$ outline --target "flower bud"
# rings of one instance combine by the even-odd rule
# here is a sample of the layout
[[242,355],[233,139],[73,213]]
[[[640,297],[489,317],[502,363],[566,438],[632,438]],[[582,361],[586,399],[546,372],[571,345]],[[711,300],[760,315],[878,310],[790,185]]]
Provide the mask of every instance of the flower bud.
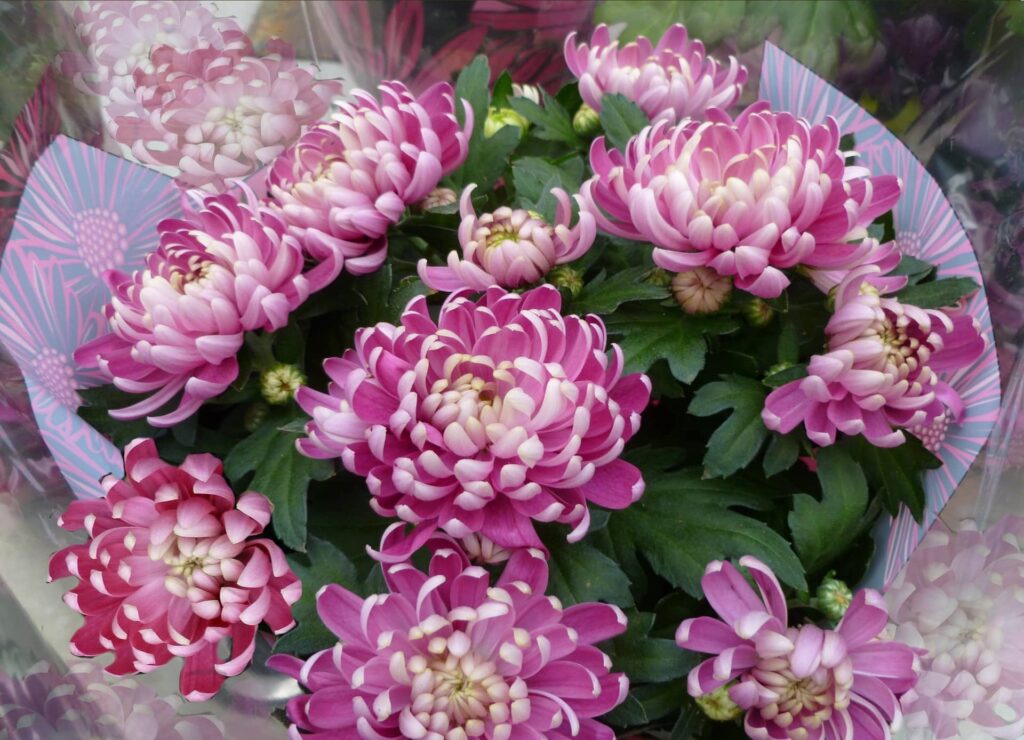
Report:
[[749,323],[755,327],[763,327],[768,325],[773,320],[775,313],[774,309],[763,299],[754,296],[749,302],[744,305],[743,310],[744,315]]
[[695,697],[696,703],[707,716],[714,721],[723,722],[735,720],[742,716],[743,710],[729,697],[728,686],[722,686],[710,693]]
[[527,119],[517,112],[509,108],[500,108],[490,107],[483,127],[484,137],[489,138],[495,135],[498,131],[507,126],[512,126],[518,128],[521,136],[529,128],[529,123]]
[[418,210],[423,211],[428,211],[432,209],[454,204],[458,197],[456,192],[450,188],[442,187],[435,187],[417,206]]
[[667,287],[671,285],[674,274],[659,267],[654,267],[650,272],[645,279],[645,282],[662,287]]
[[550,282],[557,287],[565,290],[574,298],[579,294],[583,287],[583,282],[582,277],[578,271],[567,265],[560,265],[553,268],[547,277]]
[[843,618],[853,599],[853,593],[846,583],[841,580],[834,578],[832,572],[821,581],[816,593],[818,605],[822,612],[832,620],[837,622]]
[[525,84],[513,83],[512,88],[513,96],[527,99],[536,104],[540,105],[541,101],[541,95],[538,87],[530,84]]
[[587,136],[596,133],[600,127],[600,120],[598,112],[584,102],[573,116],[572,124],[575,132],[582,136]]
[[278,405],[287,403],[306,379],[302,372],[294,365],[280,363],[273,366],[261,374],[260,385],[262,396],[269,404]]
[[732,278],[719,275],[714,269],[701,266],[689,271],[676,274],[671,281],[671,289],[675,298],[686,314],[708,314],[719,310],[729,298],[732,290]]

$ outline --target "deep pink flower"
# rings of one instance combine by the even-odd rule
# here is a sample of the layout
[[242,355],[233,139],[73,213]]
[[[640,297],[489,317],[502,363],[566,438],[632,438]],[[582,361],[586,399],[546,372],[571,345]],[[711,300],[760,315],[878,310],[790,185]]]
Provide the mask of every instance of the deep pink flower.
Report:
[[318,594],[317,605],[321,619],[340,641],[304,662],[288,655],[275,655],[268,664],[300,680],[312,693],[290,700],[287,713],[297,728],[319,738],[484,738],[488,740],[560,738],[614,739],[613,730],[593,720],[623,702],[629,682],[623,673],[610,673],[610,659],[593,644],[624,632],[627,619],[615,605],[585,603],[563,608],[556,598],[545,595],[549,572],[542,552],[520,549],[511,558],[493,587],[487,570],[470,564],[459,549],[438,549],[433,556],[426,574],[405,563],[391,566],[386,573],[390,593],[362,598],[337,585],[328,585]]
[[624,446],[640,426],[640,414],[649,401],[650,381],[640,373],[622,377],[623,353],[615,344],[608,359],[605,328],[598,317],[562,316],[559,290],[545,285],[520,295],[492,287],[475,303],[463,291],[449,296],[435,322],[422,295],[408,304],[399,326],[383,323],[358,331],[355,348],[324,363],[332,382],[327,395],[303,386],[295,398],[312,419],[298,448],[307,456],[326,458],[340,457],[349,471],[366,477],[375,511],[417,525],[406,542],[392,528],[383,548],[388,559],[402,559],[439,527],[457,539],[479,531],[501,547],[541,546],[531,521],[557,521],[573,525],[572,542],[582,538],[589,525],[588,502],[619,510],[639,498],[644,485],[638,468],[618,458]]
[[873,280],[879,270],[871,265],[852,271],[836,290],[835,311],[825,329],[828,336],[827,352],[810,358],[807,376],[779,387],[768,395],[762,415],[766,427],[786,434],[802,422],[811,441],[823,447],[835,443],[837,431],[850,435],[862,434],[875,446],[894,447],[906,441],[902,429],[931,423],[948,413],[958,419],[965,406],[957,392],[938,374],[964,367],[976,360],[986,345],[973,318],[967,315],[951,315],[943,310],[922,309],[882,295]]
[[296,140],[303,128],[325,117],[333,97],[341,93],[340,81],[318,80],[313,69],[297,65],[292,48],[279,40],[271,41],[267,55],[257,57],[248,36],[239,31],[224,34],[222,47],[212,46],[182,50],[172,46],[160,46],[151,52],[153,71],[135,70],[133,98],[109,107],[115,123],[114,137],[143,163],[170,168],[181,183],[215,192],[224,191],[227,179],[247,175],[273,160]]
[[[85,616],[85,624],[71,637],[71,652],[82,657],[112,652],[115,658],[106,671],[115,675],[152,671],[177,656],[184,657],[179,690],[188,700],[204,700],[216,694],[226,676],[239,675],[252,660],[257,629],[263,621],[277,634],[294,626],[290,606],[301,596],[301,584],[290,569],[280,548],[270,539],[256,538],[270,521],[272,504],[260,493],[246,492],[237,500],[222,475],[221,461],[209,454],[191,455],[178,467],[160,460],[153,440],[139,439],[125,447],[125,480],[107,476],[102,482],[106,494],[102,499],[73,501],[58,523],[67,530],[86,529],[90,541],[59,550],[50,560],[50,579],[76,577],[80,583],[64,595],[65,603]],[[218,656],[218,643],[230,637],[232,653],[226,660]]]
[[55,740],[79,738],[121,738],[135,740],[221,740],[225,737],[223,725],[214,717],[205,715],[178,715],[181,699],[176,696],[160,697],[154,690],[131,679],[109,681],[98,664],[77,660],[64,673],[45,663],[39,663],[18,679],[0,670],[0,735],[9,740]]
[[644,35],[620,48],[618,41],[612,40],[608,27],[602,23],[595,29],[589,45],[584,42],[577,45],[575,31],[565,38],[564,49],[566,64],[579,81],[579,91],[585,103],[600,112],[604,94],[620,94],[633,101],[653,120],[663,120],[670,124],[689,118],[702,119],[707,108],[727,108],[739,100],[748,71],[730,55],[728,68],[720,67],[718,62],[706,54],[702,42],[689,39],[686,28],[680,24],[670,26],[655,47]]
[[176,411],[148,419],[155,426],[172,426],[193,414],[205,400],[222,393],[238,376],[237,354],[242,346],[245,332],[260,329],[274,331],[286,325],[291,311],[339,274],[340,263],[328,260],[304,274],[304,259],[299,243],[285,232],[285,225],[247,190],[247,203],[241,203],[229,194],[206,197],[199,212],[187,220],[169,219],[160,223],[161,246],[147,258],[146,268],[131,275],[111,270],[104,275],[114,297],[105,310],[112,332],[78,348],[74,356],[81,366],[97,366],[119,389],[132,393],[153,393],[148,399],[110,414],[117,419],[133,419],[154,412],[181,391],[185,391]]
[[677,643],[685,649],[715,655],[690,672],[688,686],[690,694],[698,697],[733,682],[728,691],[730,698],[746,711],[745,727],[748,736],[757,740],[879,740],[891,738],[889,726],[900,717],[898,697],[917,684],[916,652],[905,644],[879,639],[889,618],[881,594],[869,589],[858,592],[836,630],[824,630],[811,624],[790,628],[785,597],[772,570],[750,555],[740,560],[759,588],[758,595],[732,563],[717,561],[710,563],[702,580],[704,594],[720,618],[700,617],[683,621],[676,634]]
[[458,234],[462,252],[461,258],[456,250],[449,253],[446,267],[428,266],[425,258],[418,263],[418,271],[423,282],[433,289],[448,292],[464,288],[480,291],[495,285],[506,288],[518,288],[538,281],[555,266],[578,259],[590,249],[596,235],[595,221],[591,213],[581,212],[577,223],[572,225],[572,209],[568,195],[558,187],[550,191],[559,203],[554,225],[548,224],[537,214],[504,206],[478,217],[473,207],[472,196],[475,184],[464,189],[459,210],[462,218]]
[[722,276],[733,276],[737,287],[764,298],[778,297],[790,281],[781,270],[797,266],[830,272],[833,285],[836,271],[844,272],[870,261],[887,271],[900,259],[890,244],[883,248],[867,237],[866,226],[893,206],[901,190],[896,176],[872,176],[865,168],[848,166],[840,149],[840,133],[834,118],[815,126],[788,113],[773,113],[765,103],[756,103],[733,120],[721,110],[708,110],[706,123],[687,119],[674,126],[663,120],[642,130],[629,144],[625,153],[607,149],[602,136],[591,146],[590,159],[595,176],[583,185],[581,196],[602,230],[621,237],[654,243],[654,263],[674,273],[709,266]]
[[473,125],[472,109],[464,100],[465,124],[460,127],[456,118],[454,91],[448,83],[437,83],[417,98],[400,81],[380,84],[381,102],[364,90],[353,91],[354,101],[343,103],[331,122],[312,127],[273,165],[268,180],[271,202],[310,255],[319,260],[335,254],[344,257],[346,270],[358,275],[376,270],[386,257],[387,229],[400,219],[406,207],[424,200],[443,177],[464,162]]

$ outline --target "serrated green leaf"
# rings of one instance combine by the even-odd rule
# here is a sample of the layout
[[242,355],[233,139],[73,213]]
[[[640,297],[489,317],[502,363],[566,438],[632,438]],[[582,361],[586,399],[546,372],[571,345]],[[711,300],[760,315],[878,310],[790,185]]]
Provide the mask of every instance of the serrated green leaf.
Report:
[[[455,92],[456,102],[460,98],[465,99],[469,103],[474,115],[474,132],[478,130],[482,132],[483,124],[486,119],[490,102],[489,82],[490,78],[490,70],[486,55],[477,55],[470,64],[462,69],[456,81]],[[458,101],[455,107],[458,120],[461,126],[465,121],[463,106]]]
[[640,552],[659,575],[691,595],[701,596],[700,581],[708,561],[753,555],[769,565],[783,581],[796,588],[806,590],[807,586],[802,565],[785,538],[762,522],[733,510],[735,506],[749,509],[762,508],[771,501],[753,490],[749,482],[737,477],[724,480],[703,479],[701,470],[693,468],[672,472],[661,472],[646,465],[643,469],[647,489],[640,500],[624,510],[612,512],[607,531],[617,550]]
[[669,296],[668,289],[664,286],[655,285],[645,280],[650,272],[649,268],[639,266],[616,272],[610,277],[602,270],[597,277],[585,285],[572,304],[572,311],[581,314],[593,313],[603,315],[611,314],[621,305],[628,302],[648,300],[662,300]]
[[800,455],[800,441],[793,435],[781,435],[772,431],[770,440],[763,459],[763,467],[765,476],[770,477],[787,470],[794,465]]
[[544,541],[550,553],[549,566],[549,590],[567,605],[598,601],[602,601],[624,607],[632,606],[633,598],[630,592],[630,581],[616,562],[587,542],[568,543],[565,538],[565,532],[560,529],[545,534]]
[[[686,695],[685,682],[677,680],[669,682],[641,685],[631,688],[623,703],[602,717],[603,723],[625,728],[645,725],[668,715],[677,710]],[[676,646],[676,653],[680,652]]]
[[794,495],[794,507],[788,518],[794,544],[808,572],[820,572],[845,550],[860,531],[860,525],[868,504],[868,487],[863,471],[844,449],[833,446],[821,449],[816,456],[818,478],[821,484],[822,496],[820,501],[807,494]]
[[697,655],[679,649],[674,640],[649,636],[655,617],[654,613],[638,612],[629,612],[628,617],[628,627],[624,633],[613,639],[609,652],[612,656],[615,670],[625,672],[633,682],[659,683],[676,679],[686,674],[699,660]]
[[503,71],[496,81],[491,92],[491,105],[498,107],[507,107],[509,101],[512,97],[514,93],[513,88],[513,81],[508,71]]
[[273,652],[304,656],[332,646],[338,639],[322,623],[316,609],[316,595],[325,584],[337,584],[353,591],[357,591],[358,577],[354,567],[344,554],[328,542],[312,536],[308,538],[306,555],[289,554],[288,561],[292,569],[301,581],[303,590],[301,598],[292,608],[297,626],[276,641]]
[[508,103],[510,107],[525,118],[532,124],[531,135],[544,140],[559,142],[575,147],[580,146],[580,139],[573,128],[571,114],[553,97],[543,91],[543,107],[526,98],[520,97],[509,98]]
[[936,268],[932,264],[908,255],[902,255],[900,263],[892,270],[890,274],[895,275],[906,275],[908,278],[908,285],[914,285],[928,278],[935,272]]
[[626,372],[644,372],[661,359],[667,360],[673,376],[685,384],[691,383],[703,368],[707,349],[706,334],[724,334],[737,330],[738,324],[734,318],[726,316],[697,317],[685,315],[678,309],[652,305],[641,308],[625,308],[607,316],[605,322],[610,333],[620,337],[619,342],[626,359]]
[[728,409],[732,410],[730,416],[717,428],[708,441],[704,464],[709,476],[727,476],[745,467],[754,459],[769,434],[761,419],[766,394],[763,385],[755,380],[740,376],[727,376],[721,380],[707,384],[698,389],[688,409],[689,413],[701,417],[712,416]]
[[486,138],[474,134],[466,160],[460,168],[451,177],[460,187],[475,183],[478,187],[476,192],[486,193],[499,178],[503,176],[508,167],[509,157],[519,142],[520,130],[514,126],[505,126],[497,131],[493,136]]
[[582,158],[575,156],[556,166],[541,157],[521,157],[512,165],[513,183],[516,194],[516,202],[520,207],[538,211],[548,222],[554,222],[558,204],[551,190],[557,187],[568,193],[578,192],[583,177],[584,165]]
[[926,499],[923,483],[924,470],[941,467],[941,461],[925,448],[917,437],[907,434],[905,442],[897,447],[889,448],[876,447],[860,436],[848,443],[851,454],[863,469],[872,487],[881,497],[884,506],[891,515],[897,516],[902,506],[906,506],[918,522],[922,521]]
[[923,308],[931,308],[936,309],[955,305],[960,299],[977,291],[979,287],[978,283],[971,278],[957,277],[936,280],[907,286],[894,295],[900,302],[914,305]]
[[646,114],[634,103],[621,94],[606,94],[602,97],[601,104],[600,121],[603,130],[609,142],[615,147],[621,150],[625,148],[630,139],[650,123]]

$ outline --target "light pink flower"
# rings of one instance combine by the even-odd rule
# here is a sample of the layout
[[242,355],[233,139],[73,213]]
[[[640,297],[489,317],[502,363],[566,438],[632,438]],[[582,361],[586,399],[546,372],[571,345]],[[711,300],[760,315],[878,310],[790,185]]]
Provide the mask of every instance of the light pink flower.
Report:
[[638,468],[618,458],[625,444],[637,430],[650,394],[650,381],[640,373],[622,377],[623,356],[616,344],[607,355],[605,328],[598,317],[562,316],[560,292],[550,285],[518,295],[493,287],[474,303],[464,291],[448,297],[435,322],[422,295],[408,304],[399,326],[383,323],[357,332],[355,348],[324,363],[332,382],[327,394],[303,386],[295,396],[312,419],[298,449],[311,457],[340,457],[348,470],[366,478],[375,511],[417,525],[406,541],[396,523],[384,541],[385,558],[403,559],[439,527],[456,539],[480,532],[500,547],[541,546],[531,520],[573,524],[572,542],[582,538],[589,525],[588,501],[617,510],[641,496],[644,485]]
[[1010,516],[981,532],[973,522],[965,522],[955,534],[939,522],[913,553],[907,566],[885,594],[898,639],[924,651],[921,681],[902,698],[907,740],[1016,739],[1024,735],[1024,603],[1020,596],[1024,588],[1024,519]]
[[243,343],[245,332],[260,329],[274,331],[287,325],[289,314],[309,296],[335,278],[341,263],[327,261],[305,274],[302,250],[275,213],[264,208],[249,190],[244,204],[228,194],[206,197],[199,212],[187,220],[168,219],[158,225],[161,235],[160,247],[147,257],[146,268],[130,276],[113,270],[104,275],[114,297],[105,309],[111,332],[77,349],[75,359],[83,367],[97,366],[119,389],[132,393],[153,393],[148,399],[110,413],[116,419],[133,419],[154,412],[184,390],[180,403],[172,413],[148,418],[154,426],[172,426],[193,414],[205,400],[222,393],[238,376],[237,354]]
[[898,446],[906,440],[902,429],[931,423],[948,413],[955,419],[961,415],[965,406],[959,394],[938,375],[970,365],[984,349],[985,343],[974,320],[968,315],[951,315],[942,310],[922,309],[882,295],[873,282],[878,267],[868,266],[852,271],[838,288],[835,297],[835,311],[826,327],[828,341],[826,353],[812,356],[805,377],[779,387],[768,396],[761,416],[767,428],[786,433],[803,423],[810,440],[821,447],[835,443],[837,431],[849,435],[863,434],[870,443],[882,447]]
[[[50,579],[76,577],[80,582],[64,596],[65,603],[85,616],[84,625],[71,637],[71,652],[82,657],[112,652],[115,660],[105,669],[115,675],[151,671],[177,657],[184,657],[179,690],[189,700],[205,700],[217,693],[225,677],[240,674],[252,660],[257,629],[263,621],[277,634],[294,626],[290,606],[301,596],[301,584],[290,569],[280,548],[270,539],[256,538],[270,521],[272,504],[260,493],[247,492],[237,500],[223,477],[220,460],[208,454],[191,455],[178,467],[161,461],[152,440],[138,439],[125,449],[125,480],[105,477],[103,499],[73,501],[58,523],[67,530],[86,529],[90,541],[59,550],[50,560]],[[231,657],[221,659],[217,645],[228,637],[232,644]]]
[[625,700],[629,681],[623,673],[609,673],[611,662],[594,644],[624,632],[626,616],[611,604],[585,603],[563,608],[556,598],[545,595],[549,572],[542,552],[522,549],[514,553],[493,587],[487,570],[469,563],[458,549],[440,549],[433,554],[427,574],[406,563],[391,566],[386,573],[390,593],[362,598],[337,585],[328,585],[318,594],[317,605],[322,622],[340,639],[335,647],[315,654],[306,663],[287,655],[275,655],[268,664],[300,680],[312,693],[290,700],[287,713],[297,728],[319,738],[469,738],[581,738],[613,740],[614,731],[594,720]]
[[688,117],[702,118],[707,108],[727,108],[739,100],[748,71],[730,55],[728,68],[721,68],[716,60],[707,56],[702,42],[689,39],[686,28],[680,24],[670,26],[655,47],[644,35],[620,48],[618,41],[613,41],[607,26],[602,24],[595,29],[590,43],[576,44],[576,32],[570,33],[563,44],[566,64],[579,81],[579,91],[585,103],[600,112],[603,94],[620,94],[633,101],[653,120],[664,120],[671,124]]
[[381,101],[362,89],[353,92],[354,101],[343,103],[331,122],[312,127],[273,165],[268,179],[271,201],[309,254],[317,260],[336,253],[344,257],[346,270],[356,275],[375,271],[386,257],[387,229],[401,218],[407,206],[419,203],[432,193],[442,177],[464,162],[473,125],[472,107],[464,100],[465,123],[461,128],[456,118],[456,103],[451,85],[438,82],[417,98],[399,81],[381,83]]
[[462,252],[461,258],[456,250],[449,253],[446,267],[428,266],[425,259],[419,260],[418,271],[423,282],[433,289],[448,292],[464,288],[480,291],[495,285],[506,288],[518,288],[538,281],[555,266],[578,259],[590,249],[596,236],[595,220],[591,214],[581,211],[577,225],[571,225],[572,209],[568,195],[558,187],[550,191],[559,203],[553,226],[534,213],[504,206],[478,217],[473,207],[471,195],[476,185],[469,185],[462,194],[460,208],[462,219],[458,234]]
[[0,735],[9,740],[72,740],[76,738],[120,738],[134,740],[221,740],[225,737],[223,725],[211,715],[178,715],[181,700],[178,696],[159,697],[154,690],[131,679],[109,680],[99,665],[77,660],[64,673],[45,663],[39,663],[18,679],[0,670]]
[[721,110],[708,110],[706,123],[687,119],[674,126],[663,120],[646,128],[630,141],[625,153],[607,149],[603,137],[596,139],[589,153],[594,176],[580,190],[585,206],[595,215],[599,229],[618,236],[654,243],[654,263],[672,272],[684,272],[703,265],[735,280],[736,287],[764,298],[778,297],[790,281],[782,270],[798,266],[813,270],[846,271],[873,260],[885,269],[898,259],[891,247],[881,248],[866,240],[866,226],[893,206],[901,190],[896,176],[872,176],[865,168],[848,166],[840,149],[840,133],[834,118],[815,126],[788,113],[773,113],[765,103],[756,103],[733,120]]
[[790,628],[785,597],[772,570],[750,555],[740,560],[758,587],[759,595],[731,563],[718,561],[710,563],[702,580],[703,592],[720,619],[700,617],[683,621],[676,634],[677,643],[685,649],[715,655],[690,672],[688,686],[691,696],[701,696],[735,681],[727,690],[732,701],[747,711],[744,725],[748,736],[757,740],[879,740],[891,738],[890,725],[901,717],[898,698],[917,683],[916,651],[900,643],[878,639],[887,624],[887,612],[881,594],[869,589],[858,593],[834,632],[810,624]]
[[160,46],[151,52],[153,71],[135,70],[133,98],[110,108],[115,124],[114,137],[143,163],[170,168],[181,183],[215,192],[224,191],[227,178],[242,177],[271,162],[298,137],[303,128],[325,117],[332,98],[342,92],[339,81],[317,80],[313,69],[297,65],[292,48],[280,40],[271,42],[268,55],[256,56],[250,38],[240,31],[223,35],[223,48],[212,46],[182,50],[172,46]]

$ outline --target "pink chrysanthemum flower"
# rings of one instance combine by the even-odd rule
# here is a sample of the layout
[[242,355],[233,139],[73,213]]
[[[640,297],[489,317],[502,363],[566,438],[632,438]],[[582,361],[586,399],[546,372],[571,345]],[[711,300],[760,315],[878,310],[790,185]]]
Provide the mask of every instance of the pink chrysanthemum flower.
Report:
[[120,738],[126,740],[221,740],[225,737],[222,725],[213,716],[177,714],[182,701],[178,696],[160,697],[152,689],[131,679],[109,680],[99,665],[82,661],[73,664],[63,673],[44,663],[39,663],[18,679],[0,670],[0,736],[10,740],[72,740],[78,738]]
[[891,738],[890,725],[901,717],[898,698],[917,683],[916,652],[906,645],[878,638],[886,627],[888,615],[881,595],[873,590],[859,591],[835,631],[808,625],[790,628],[785,597],[772,570],[749,555],[740,560],[758,586],[759,596],[732,563],[717,561],[710,563],[702,580],[704,594],[721,619],[706,617],[685,620],[676,632],[677,643],[685,649],[717,656],[703,662],[689,674],[688,688],[691,695],[700,697],[728,684],[729,698],[746,711],[745,730],[753,740],[881,740]]
[[924,651],[921,681],[902,698],[907,740],[954,740],[967,737],[973,740],[1016,739],[1024,736],[1024,598],[1024,519],[1009,516],[982,532],[971,522],[965,522],[955,535],[938,523],[914,552],[908,564],[886,594],[898,639]]
[[629,682],[623,673],[610,673],[610,659],[593,644],[622,633],[627,625],[624,614],[611,604],[585,603],[563,608],[556,598],[545,594],[549,572],[542,552],[522,549],[514,554],[493,587],[487,570],[469,564],[460,550],[440,549],[433,556],[426,574],[407,564],[392,565],[386,573],[390,593],[362,598],[337,585],[328,585],[318,594],[317,605],[321,619],[340,640],[336,646],[312,656],[305,664],[291,656],[275,655],[268,664],[300,680],[312,693],[290,700],[287,711],[296,728],[318,738],[449,738],[544,738],[613,740],[614,731],[592,719],[611,710],[625,699]]
[[583,185],[581,196],[602,230],[617,236],[654,243],[654,263],[673,272],[684,272],[700,266],[712,267],[719,275],[734,277],[736,287],[764,298],[778,297],[790,281],[781,270],[799,265],[810,270],[847,271],[870,260],[887,269],[899,260],[891,247],[880,248],[867,239],[866,226],[893,206],[901,190],[896,176],[871,176],[865,168],[848,166],[840,146],[840,133],[834,118],[815,126],[788,113],[774,113],[762,102],[750,106],[734,120],[720,110],[708,110],[708,121],[685,120],[674,126],[664,120],[646,128],[630,141],[625,153],[608,149],[600,136],[589,150],[594,177]]
[[558,187],[550,191],[559,203],[554,225],[548,224],[539,214],[504,206],[478,217],[473,207],[472,196],[475,184],[464,189],[460,204],[461,222],[458,235],[462,251],[461,259],[457,251],[449,253],[446,267],[428,266],[425,258],[418,263],[418,271],[422,281],[435,290],[449,292],[465,288],[479,291],[495,285],[506,288],[518,288],[538,281],[555,266],[578,259],[590,249],[596,236],[595,220],[591,214],[581,211],[577,224],[572,226],[572,208],[568,195]]
[[[112,651],[115,657],[106,670],[115,675],[152,671],[177,656],[185,658],[180,679],[180,692],[189,700],[204,700],[216,694],[226,676],[238,675],[252,660],[257,629],[263,621],[277,634],[294,626],[290,606],[301,596],[301,583],[290,569],[280,548],[270,539],[256,538],[270,521],[272,505],[264,495],[248,491],[237,500],[223,477],[221,461],[209,454],[191,455],[178,467],[160,460],[153,440],[139,439],[125,447],[125,480],[108,476],[103,480],[104,498],[72,502],[59,522],[67,530],[86,529],[90,541],[59,550],[50,560],[50,579],[74,577],[81,581],[63,597],[67,604],[85,616],[85,623],[72,637],[71,650],[74,655],[93,656]],[[233,651],[227,660],[218,656],[218,643],[230,637]]]
[[303,128],[325,117],[332,98],[342,92],[339,81],[317,79],[313,69],[297,65],[292,48],[280,40],[271,43],[268,55],[256,56],[250,38],[240,31],[224,35],[223,49],[212,46],[187,51],[166,45],[151,51],[153,71],[136,70],[134,97],[122,105],[112,105],[116,140],[130,149],[131,153],[143,163],[169,168],[181,183],[219,193],[226,188],[226,179],[247,175],[273,160],[298,137]]
[[680,24],[669,26],[656,47],[643,35],[620,48],[618,41],[613,41],[607,26],[602,24],[595,29],[590,43],[576,44],[576,32],[569,34],[564,43],[564,54],[567,65],[579,82],[579,91],[585,103],[600,112],[603,94],[620,94],[633,101],[653,120],[664,120],[671,124],[686,118],[702,118],[707,108],[727,108],[739,100],[748,71],[730,55],[728,68],[720,67],[718,62],[706,54],[702,42],[689,39],[686,28]]
[[392,532],[385,542],[386,558],[401,560],[439,527],[457,540],[478,531],[502,548],[541,546],[531,521],[557,521],[573,525],[572,542],[582,538],[589,525],[588,502],[619,510],[639,498],[644,485],[638,468],[617,458],[638,427],[650,394],[650,381],[640,373],[622,377],[623,356],[616,344],[607,356],[605,328],[598,317],[562,316],[560,294],[555,287],[543,286],[519,295],[493,287],[474,303],[464,291],[450,295],[435,322],[422,295],[409,303],[398,326],[383,323],[357,332],[355,349],[324,363],[332,382],[327,395],[303,386],[296,395],[299,404],[312,418],[298,447],[306,455],[324,458],[340,457],[348,470],[366,478],[375,511],[417,525],[406,542]]
[[342,254],[347,271],[361,275],[376,270],[386,257],[387,229],[401,218],[407,206],[419,203],[429,196],[442,178],[464,162],[473,125],[472,107],[464,100],[465,124],[460,127],[456,118],[456,103],[451,85],[441,82],[415,97],[402,82],[393,81],[380,84],[381,101],[362,89],[353,92],[354,101],[342,103],[332,121],[312,128],[272,166],[268,181],[271,200],[310,255],[319,260],[330,254]]
[[922,309],[883,295],[872,281],[878,267],[867,266],[852,271],[836,291],[834,313],[826,326],[828,352],[812,356],[805,377],[779,387],[768,396],[761,416],[767,428],[786,433],[803,423],[810,440],[821,447],[835,443],[837,431],[849,435],[862,434],[872,444],[882,447],[898,446],[906,440],[902,429],[930,423],[950,412],[954,419],[961,415],[965,406],[956,391],[939,377],[939,373],[961,369],[977,359],[986,346],[974,320],[968,315],[950,315],[942,310]]
[[129,407],[109,412],[116,419],[134,419],[154,412],[183,390],[181,401],[173,412],[148,418],[154,426],[169,427],[191,416],[204,401],[225,391],[239,373],[236,355],[242,346],[245,332],[260,329],[274,331],[287,325],[289,314],[312,293],[335,279],[341,263],[326,261],[304,274],[304,258],[298,242],[286,233],[285,225],[247,190],[247,203],[241,203],[229,194],[206,197],[199,212],[187,220],[168,219],[160,223],[161,246],[147,258],[146,268],[131,275],[111,270],[104,276],[114,296],[105,310],[112,331],[77,349],[74,359],[85,367],[97,366],[119,389],[132,393],[152,393],[150,397]]

